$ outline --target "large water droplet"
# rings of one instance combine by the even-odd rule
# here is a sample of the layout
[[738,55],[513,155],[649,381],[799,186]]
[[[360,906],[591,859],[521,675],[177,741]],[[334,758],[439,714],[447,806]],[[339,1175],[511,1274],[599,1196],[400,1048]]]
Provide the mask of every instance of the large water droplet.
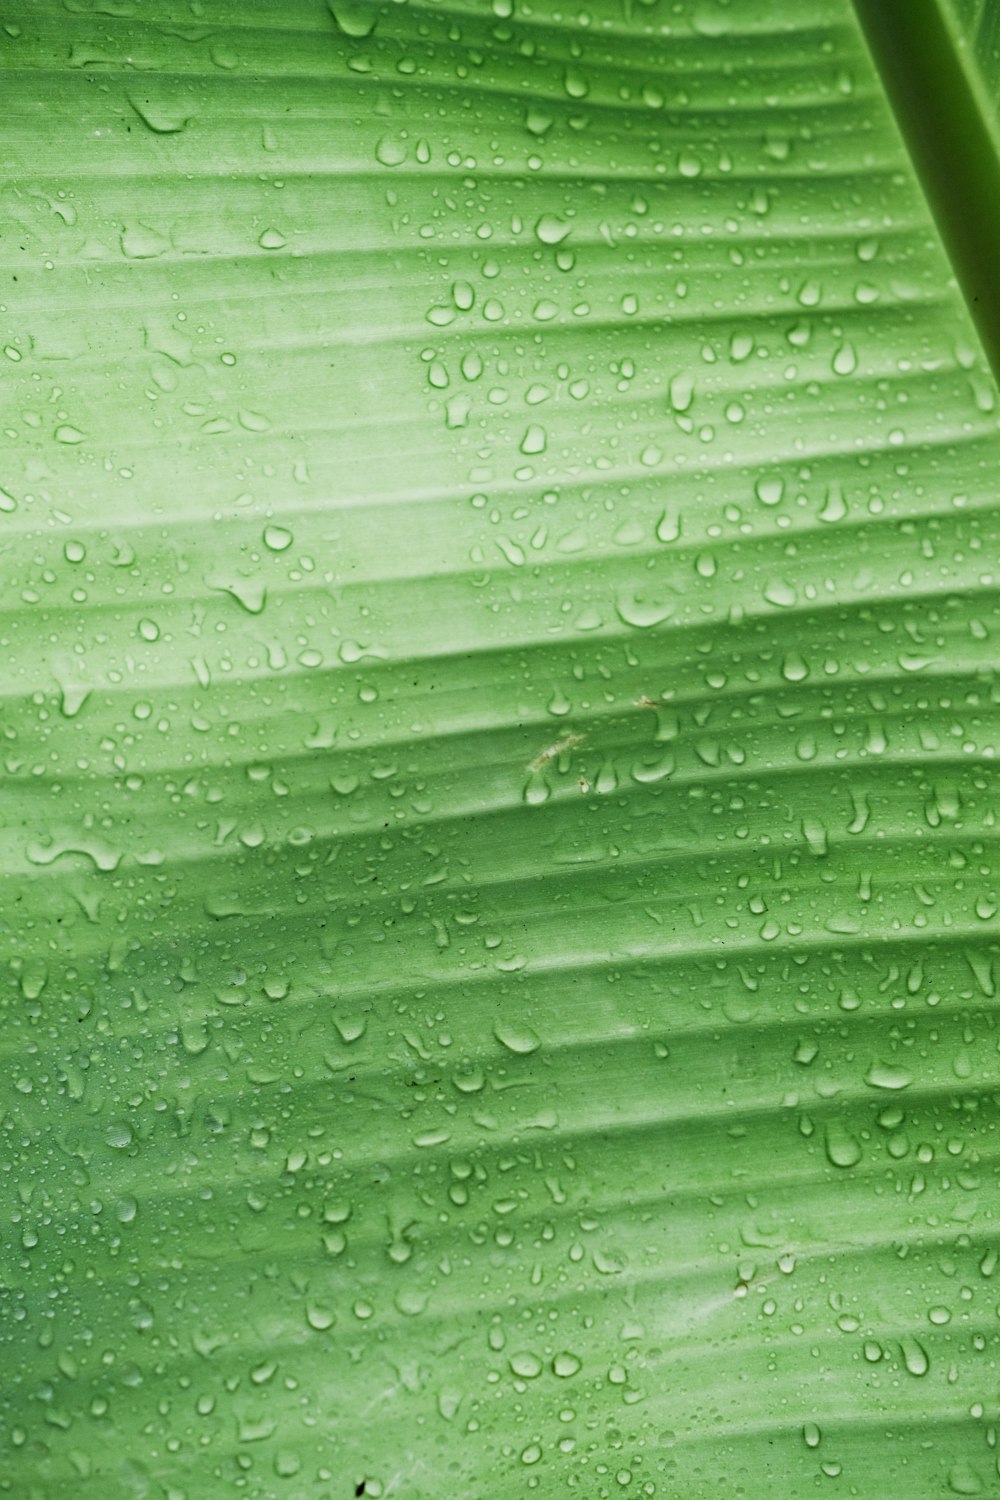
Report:
[[832,1121],[827,1124],[824,1138],[826,1154],[831,1164],[839,1168],[849,1168],[858,1164],[862,1158],[861,1146],[854,1136],[839,1122]]
[[372,0],[327,0],[328,8],[338,28],[345,36],[355,39],[362,39],[372,34],[378,24],[379,8]]
[[186,102],[163,96],[154,96],[145,91],[129,95],[129,101],[136,114],[153,134],[169,135],[182,132],[193,117],[194,112]]
[[520,1055],[527,1055],[536,1052],[541,1044],[540,1036],[526,1023],[510,1020],[498,1020],[494,1027],[494,1036],[508,1051]]
[[900,1349],[905,1368],[912,1376],[923,1377],[929,1372],[929,1358],[922,1344],[913,1335],[906,1335],[900,1341]]

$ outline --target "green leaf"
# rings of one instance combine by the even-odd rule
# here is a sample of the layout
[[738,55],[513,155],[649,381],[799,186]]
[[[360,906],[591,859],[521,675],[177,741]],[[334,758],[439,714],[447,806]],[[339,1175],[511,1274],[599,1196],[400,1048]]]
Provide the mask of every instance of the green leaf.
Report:
[[545,1496],[796,1497],[827,1490],[872,1500],[988,1493],[996,1488],[998,1124],[996,795],[999,442],[995,385],[852,7],[843,0],[602,0],[572,11],[555,0],[328,0],[25,0],[6,6],[2,494],[4,1101],[0,1493],[27,1500]]

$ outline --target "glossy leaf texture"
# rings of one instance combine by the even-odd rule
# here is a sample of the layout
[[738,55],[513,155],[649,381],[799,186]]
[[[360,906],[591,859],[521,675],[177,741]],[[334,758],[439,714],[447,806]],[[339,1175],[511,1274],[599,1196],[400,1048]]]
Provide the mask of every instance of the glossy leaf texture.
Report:
[[951,25],[959,54],[976,78],[985,112],[991,115],[994,128],[1000,124],[1000,9],[994,0],[945,0],[944,15]]
[[836,0],[493,0],[243,0],[24,0],[5,6],[2,309],[3,1158],[0,1493],[22,1500],[235,1500],[561,1496],[792,1500],[818,1492],[890,1500],[995,1492],[998,1380],[997,677],[1000,453],[995,388],[849,4]]

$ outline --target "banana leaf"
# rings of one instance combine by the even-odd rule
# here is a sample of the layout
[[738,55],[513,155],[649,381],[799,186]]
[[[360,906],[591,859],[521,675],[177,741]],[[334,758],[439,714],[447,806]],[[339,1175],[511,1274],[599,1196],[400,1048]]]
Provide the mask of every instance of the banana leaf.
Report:
[[990,352],[993,204],[946,187],[995,180],[996,5],[884,7],[903,52],[938,23],[939,97],[885,61],[867,3],[795,0],[8,0],[0,20],[3,102],[0,550],[3,780],[0,1352],[0,1495],[17,1500],[499,1500],[528,1496],[892,1500],[997,1493],[1000,1383],[997,679],[1000,433]]

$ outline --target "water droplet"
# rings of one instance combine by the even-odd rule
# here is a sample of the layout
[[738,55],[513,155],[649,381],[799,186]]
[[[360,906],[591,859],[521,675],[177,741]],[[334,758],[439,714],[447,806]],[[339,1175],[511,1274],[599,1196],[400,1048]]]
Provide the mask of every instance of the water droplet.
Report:
[[985,1486],[979,1475],[966,1460],[962,1460],[950,1468],[947,1478],[948,1487],[951,1492],[958,1495],[979,1495],[983,1493]]
[[865,1076],[865,1081],[870,1087],[891,1091],[900,1091],[910,1086],[913,1081],[912,1074],[904,1068],[876,1061],[872,1063]]
[[462,395],[457,395],[448,399],[445,409],[446,417],[446,429],[451,430],[458,430],[467,426],[471,408],[471,402],[468,396]]
[[568,66],[564,74],[563,83],[566,94],[572,99],[579,100],[586,98],[589,93],[589,83],[577,69]]
[[526,560],[523,548],[510,538],[498,537],[495,542],[506,559],[512,566],[522,567]]
[[442,1388],[437,1395],[437,1406],[439,1414],[447,1421],[451,1421],[458,1412],[462,1399],[462,1392],[453,1388]]
[[510,1021],[498,1020],[494,1027],[494,1036],[510,1052],[520,1055],[528,1055],[538,1050],[541,1044],[539,1035],[527,1024]]
[[375,160],[383,166],[401,166],[406,159],[406,145],[393,135],[385,135],[375,144]]
[[807,816],[802,819],[802,831],[812,854],[818,857],[824,857],[828,851],[828,833],[824,824],[816,818]]
[[684,413],[688,411],[692,403],[694,391],[694,381],[691,375],[682,373],[674,376],[670,381],[668,390],[670,404],[677,413]]
[[831,1164],[839,1168],[849,1168],[858,1164],[862,1158],[861,1146],[854,1136],[850,1134],[840,1122],[832,1121],[827,1124],[824,1138],[826,1154]]
[[834,481],[829,486],[826,493],[824,507],[819,516],[820,520],[827,523],[832,523],[843,519],[847,513],[847,509],[840,484]]
[[616,612],[623,623],[639,629],[647,629],[662,623],[673,615],[675,606],[672,600],[664,598],[661,589],[649,594],[644,590],[634,590],[616,599],[615,604]]
[[65,682],[60,685],[61,693],[59,707],[63,716],[68,719],[76,717],[87,701],[90,696],[91,688],[85,684],[77,682]]
[[327,0],[328,9],[339,30],[346,36],[353,39],[362,39],[372,34],[377,26],[379,17],[379,8],[370,0]]
[[537,137],[544,136],[554,124],[554,117],[547,111],[535,103],[528,107],[525,117],[525,125],[528,131]]
[[270,550],[277,553],[285,551],[291,544],[293,540],[293,535],[291,531],[281,526],[270,524],[264,528],[263,539],[265,546]]
[[19,976],[19,985],[21,992],[25,999],[34,1000],[40,996],[47,982],[48,976],[48,970],[46,962],[39,958],[32,958],[26,962]]
[[838,348],[833,357],[832,364],[833,372],[839,376],[847,376],[853,374],[857,367],[857,355],[854,347],[850,342],[846,342]]
[[789,682],[796,683],[806,680],[809,676],[809,666],[800,653],[794,651],[786,654],[782,661],[781,670],[782,676]]
[[522,794],[524,802],[530,806],[539,806],[548,801],[551,795],[551,789],[541,770],[534,770],[525,784]]
[[797,592],[786,580],[775,579],[768,582],[763,591],[763,597],[768,603],[780,608],[791,608],[797,603]]
[[129,95],[129,102],[137,115],[153,134],[169,135],[182,132],[193,117],[193,111],[182,102],[161,97],[153,97],[145,93]]
[[571,232],[572,224],[552,214],[545,214],[539,218],[535,226],[535,233],[540,242],[549,246],[557,245],[563,242]]
[[802,1430],[804,1442],[808,1448],[814,1449],[819,1446],[821,1439],[821,1433],[819,1427],[815,1422],[810,1421],[805,1423]]
[[555,1375],[563,1379],[573,1377],[581,1368],[581,1361],[575,1354],[564,1351],[556,1354],[552,1362],[552,1368]]
[[755,486],[755,492],[758,500],[766,506],[771,507],[778,505],[782,500],[784,492],[784,481],[778,476],[757,479]]
[[682,524],[680,514],[664,510],[656,529],[656,535],[658,540],[665,543],[673,542],[681,538]]
[[147,224],[137,222],[124,228],[120,236],[121,251],[127,258],[135,260],[146,260],[158,258],[171,249],[170,240]]
[[925,1349],[919,1341],[911,1335],[906,1335],[900,1341],[900,1349],[906,1371],[916,1377],[923,1377],[929,1372],[929,1359]]
[[263,612],[266,602],[266,586],[257,578],[239,579],[232,581],[210,583],[210,586],[228,594],[245,610],[250,614],[257,615]]

